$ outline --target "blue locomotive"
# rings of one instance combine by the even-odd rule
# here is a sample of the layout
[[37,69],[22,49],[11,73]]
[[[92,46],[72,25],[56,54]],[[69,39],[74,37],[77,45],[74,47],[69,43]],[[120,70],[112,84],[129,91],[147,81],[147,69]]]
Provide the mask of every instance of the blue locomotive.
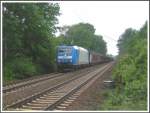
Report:
[[59,68],[78,68],[79,66],[83,66],[89,64],[89,52],[85,49],[81,47],[77,46],[58,46],[57,51],[57,63]]

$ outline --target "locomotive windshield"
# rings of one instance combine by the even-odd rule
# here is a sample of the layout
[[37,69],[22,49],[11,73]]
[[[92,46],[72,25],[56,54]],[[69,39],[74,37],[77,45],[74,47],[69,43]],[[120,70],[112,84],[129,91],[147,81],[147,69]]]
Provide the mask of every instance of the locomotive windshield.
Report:
[[64,55],[69,56],[71,55],[71,48],[58,48],[58,55],[61,56],[66,56]]

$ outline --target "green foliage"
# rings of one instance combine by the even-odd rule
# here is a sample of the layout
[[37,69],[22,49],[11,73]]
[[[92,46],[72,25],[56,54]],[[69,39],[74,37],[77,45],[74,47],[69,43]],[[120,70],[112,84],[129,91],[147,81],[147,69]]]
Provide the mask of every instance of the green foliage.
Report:
[[36,74],[36,68],[34,64],[32,62],[30,58],[25,57],[21,56],[22,57],[16,57],[16,58],[11,60],[11,61],[5,63],[4,70],[4,75],[5,73],[4,80],[10,80],[17,79],[26,78]]
[[95,35],[92,39],[91,46],[90,45],[90,50],[93,50],[94,51],[105,55],[107,51],[106,44],[106,42],[104,41],[102,36]]
[[55,44],[53,44],[54,32],[55,34],[56,30],[55,24],[57,24],[57,17],[59,14],[59,8],[58,4],[38,3],[3,3],[3,52],[4,78],[10,78],[8,79],[17,78],[21,78],[27,76],[33,75],[36,71],[37,73],[38,74],[43,73],[47,73],[54,70],[53,68],[55,56],[54,51],[55,53]]
[[[118,44],[120,51],[120,56],[117,64],[114,71],[113,72],[113,79],[114,79],[116,83],[116,87],[113,92],[108,92],[112,95],[109,95],[104,104],[104,105],[103,109],[122,110],[146,110],[147,108],[147,23],[145,23],[145,25],[138,31],[133,30],[129,29],[123,34],[121,38],[118,42]],[[119,98],[119,102],[118,100]]]
[[[136,30],[131,29],[133,28],[127,28],[129,29],[125,30],[125,32],[121,35],[119,40],[118,40],[119,54],[126,53],[128,49],[127,49],[129,45],[133,45],[131,44],[134,38],[133,37],[135,36],[136,32]],[[129,47],[129,49],[130,49],[130,48]]]
[[117,94],[113,93],[117,90],[113,90],[113,91],[110,92],[110,91],[107,92],[107,96],[105,97],[106,99],[104,103],[101,107],[101,110],[122,110],[120,111],[126,110],[124,111],[131,110],[129,111],[136,110],[146,110],[146,106],[147,102],[146,104],[145,100],[138,100],[138,99],[134,102],[129,99],[131,98],[127,98],[125,95],[121,94]]
[[15,76],[11,66],[8,65],[10,64],[6,64],[3,68],[3,73],[6,75],[3,76],[3,80],[7,82],[8,81],[10,81],[16,78],[13,77]]
[[36,68],[32,62],[31,59],[24,57],[18,57],[16,58],[11,61],[7,63],[6,64],[5,68],[6,66],[6,75],[7,73],[7,67],[9,71],[8,70],[8,74],[12,74],[11,73],[13,74],[8,76],[11,76],[15,78],[25,78],[30,76],[36,74]]
[[80,24],[76,24],[72,26],[64,26],[63,30],[61,31],[62,33],[61,37],[65,38],[64,39],[64,44],[71,45],[77,45],[88,49],[92,51],[98,52],[104,54],[106,54],[107,50],[106,48],[106,44],[105,41],[104,41],[102,36],[99,36],[94,34],[95,32],[94,26],[90,24],[86,23],[78,23]]

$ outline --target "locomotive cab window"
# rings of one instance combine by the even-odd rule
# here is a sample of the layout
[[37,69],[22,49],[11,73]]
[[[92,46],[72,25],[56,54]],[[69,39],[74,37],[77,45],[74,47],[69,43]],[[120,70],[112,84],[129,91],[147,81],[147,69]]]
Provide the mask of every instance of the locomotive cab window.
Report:
[[58,51],[58,55],[63,55],[61,56],[65,55],[70,56],[71,54],[71,48],[59,48]]

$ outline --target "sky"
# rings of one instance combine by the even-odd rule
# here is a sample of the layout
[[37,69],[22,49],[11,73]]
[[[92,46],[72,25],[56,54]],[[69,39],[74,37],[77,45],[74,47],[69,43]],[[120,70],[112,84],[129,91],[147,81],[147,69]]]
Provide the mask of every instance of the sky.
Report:
[[132,28],[138,30],[142,27],[146,20],[148,20],[149,14],[149,2],[147,1],[63,1],[59,2],[60,10],[61,15],[58,18],[59,22],[58,26],[71,25],[77,24],[81,22],[85,23],[89,23],[93,25],[96,30],[95,33],[97,35],[102,35],[107,44],[107,54],[117,55],[118,53],[118,49],[116,45],[120,35],[128,28]]

